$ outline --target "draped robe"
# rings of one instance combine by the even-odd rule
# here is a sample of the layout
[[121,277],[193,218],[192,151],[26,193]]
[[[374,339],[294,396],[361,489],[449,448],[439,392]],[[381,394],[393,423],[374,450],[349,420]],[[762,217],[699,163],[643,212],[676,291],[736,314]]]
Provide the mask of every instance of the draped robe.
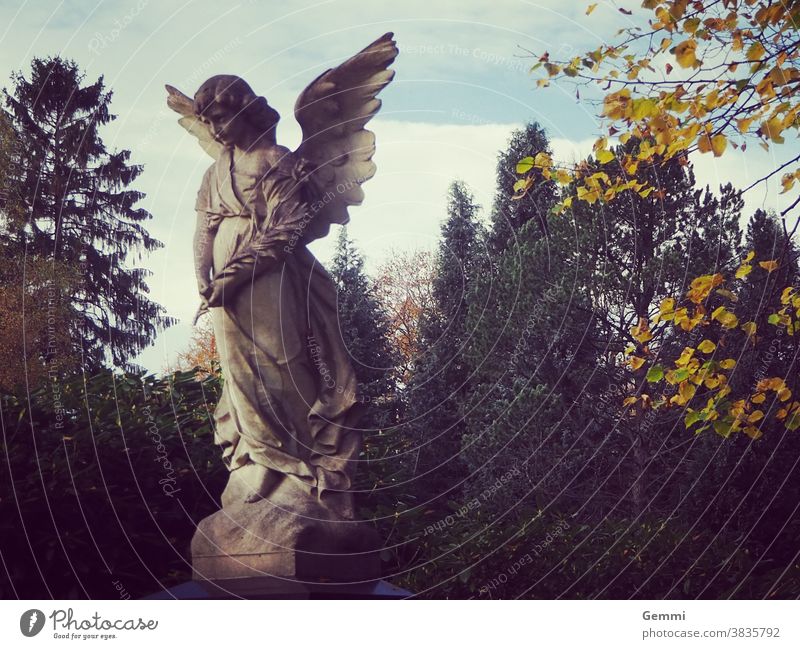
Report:
[[320,499],[326,490],[342,492],[350,489],[362,438],[355,426],[360,409],[356,378],[341,336],[338,320],[336,284],[304,244],[314,226],[312,204],[318,202],[312,186],[300,178],[302,162],[289,153],[260,178],[234,177],[232,151],[226,150],[205,174],[197,199],[196,209],[205,213],[213,244],[214,283],[222,283],[246,273],[247,282],[224,296],[224,306],[210,308],[223,376],[223,391],[215,412],[215,443],[222,447],[223,459],[231,472],[251,461],[296,479]]

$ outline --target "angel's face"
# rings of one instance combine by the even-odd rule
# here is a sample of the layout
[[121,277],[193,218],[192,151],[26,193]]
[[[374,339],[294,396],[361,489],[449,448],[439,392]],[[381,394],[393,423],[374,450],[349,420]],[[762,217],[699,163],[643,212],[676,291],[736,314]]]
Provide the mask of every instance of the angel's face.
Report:
[[203,122],[207,123],[214,139],[226,146],[233,146],[237,145],[242,146],[246,145],[247,127],[244,120],[231,109],[219,104],[215,103],[208,106],[199,117]]

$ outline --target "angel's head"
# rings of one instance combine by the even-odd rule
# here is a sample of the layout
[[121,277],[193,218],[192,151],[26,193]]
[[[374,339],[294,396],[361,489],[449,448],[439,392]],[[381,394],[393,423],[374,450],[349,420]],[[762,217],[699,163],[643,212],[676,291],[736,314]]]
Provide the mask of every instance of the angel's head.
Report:
[[193,104],[195,115],[208,124],[214,139],[225,145],[237,145],[243,148],[249,148],[255,144],[275,141],[275,129],[280,117],[277,111],[270,107],[265,98],[258,96],[244,80],[234,75],[216,75],[204,82],[195,94]]

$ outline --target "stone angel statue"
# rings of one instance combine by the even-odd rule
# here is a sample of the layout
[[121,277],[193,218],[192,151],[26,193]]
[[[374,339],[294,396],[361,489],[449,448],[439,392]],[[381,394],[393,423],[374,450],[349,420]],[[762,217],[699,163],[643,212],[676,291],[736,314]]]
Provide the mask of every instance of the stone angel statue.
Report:
[[361,204],[364,195],[361,184],[374,175],[375,137],[365,126],[382,105],[377,94],[392,80],[394,72],[388,68],[399,52],[389,32],[341,64],[320,74],[299,96],[294,111],[304,138],[295,152],[275,142],[279,114],[240,77],[220,74],[205,81],[192,98],[167,85],[169,107],[181,115],[179,122],[214,160],[204,175],[196,201],[195,265],[201,302],[199,314],[210,311],[224,379],[223,393],[215,411],[215,443],[221,446],[230,477],[222,498],[223,505],[267,499],[284,507],[310,497],[341,518],[353,518],[350,488],[362,439],[355,425],[360,409],[356,380],[338,325],[336,285],[305,245],[327,234],[331,224],[347,224],[349,206]]

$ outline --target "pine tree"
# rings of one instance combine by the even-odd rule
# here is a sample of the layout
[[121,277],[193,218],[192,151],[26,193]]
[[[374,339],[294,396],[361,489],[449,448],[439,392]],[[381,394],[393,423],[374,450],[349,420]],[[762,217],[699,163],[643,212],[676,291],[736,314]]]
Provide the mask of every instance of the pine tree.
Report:
[[[664,297],[686,294],[691,278],[728,269],[738,254],[741,237],[739,224],[744,201],[731,185],[721,186],[718,194],[696,187],[692,167],[674,159],[664,162],[656,157],[642,174],[657,190],[646,199],[636,194],[603,206],[582,204],[575,210],[576,222],[591,234],[579,257],[583,283],[590,296],[599,331],[597,344],[601,354],[594,390],[601,396],[616,390],[617,396],[594,408],[595,415],[612,434],[604,448],[625,460],[606,484],[613,493],[626,494],[623,502],[613,501],[602,503],[639,516],[647,507],[649,515],[672,510],[681,491],[660,489],[667,478],[689,480],[695,465],[685,461],[684,430],[675,424],[675,414],[634,411],[623,418],[621,406],[623,395],[635,394],[638,389],[648,392],[645,376],[648,365],[637,369],[620,361],[625,348],[632,346],[635,355],[656,364],[649,349],[658,349],[666,358],[700,342],[679,328],[665,327],[657,329],[654,340],[642,343],[633,337],[632,328],[656,314]],[[617,155],[636,152],[640,143],[633,138],[617,149]],[[607,169],[608,174],[622,174],[621,169]],[[594,160],[589,163],[599,170],[602,166]],[[581,397],[591,400],[591,390]]]
[[152,341],[157,331],[173,323],[161,307],[148,298],[147,270],[126,265],[139,260],[142,254],[159,248],[162,244],[149,235],[143,224],[153,216],[137,204],[144,194],[129,187],[143,171],[141,166],[130,163],[130,151],[108,152],[100,136],[100,128],[116,118],[109,110],[112,93],[105,89],[103,78],[83,86],[84,77],[75,62],[57,57],[33,60],[29,79],[20,72],[12,75],[13,91],[4,93],[9,115],[20,144],[16,152],[14,187],[27,208],[21,215],[6,217],[6,229],[13,246],[31,256],[76,269],[78,282],[68,295],[73,315],[68,325],[73,347],[79,351],[85,365],[90,371],[110,361],[121,367]]

